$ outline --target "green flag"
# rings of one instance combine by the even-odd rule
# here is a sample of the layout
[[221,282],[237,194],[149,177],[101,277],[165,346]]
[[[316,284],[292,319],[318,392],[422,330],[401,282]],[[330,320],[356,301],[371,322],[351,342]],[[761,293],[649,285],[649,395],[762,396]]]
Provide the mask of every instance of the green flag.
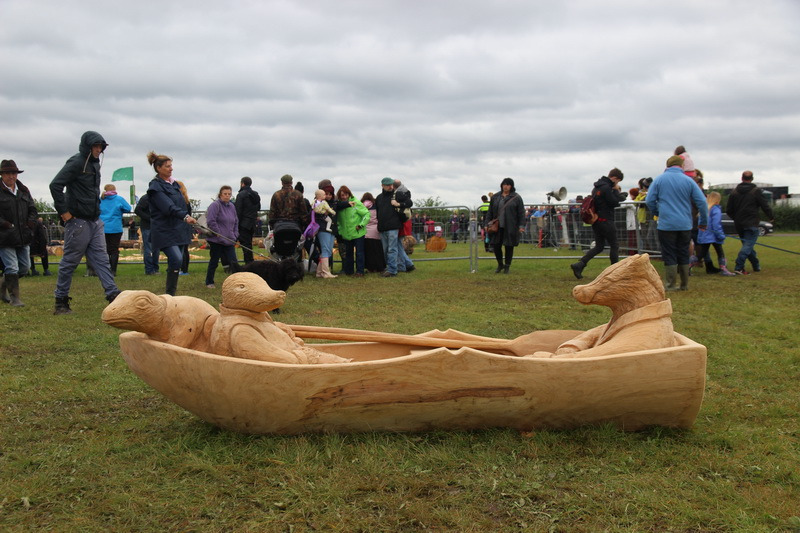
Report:
[[112,182],[121,181],[134,181],[133,172],[133,167],[125,167],[115,170],[112,177]]

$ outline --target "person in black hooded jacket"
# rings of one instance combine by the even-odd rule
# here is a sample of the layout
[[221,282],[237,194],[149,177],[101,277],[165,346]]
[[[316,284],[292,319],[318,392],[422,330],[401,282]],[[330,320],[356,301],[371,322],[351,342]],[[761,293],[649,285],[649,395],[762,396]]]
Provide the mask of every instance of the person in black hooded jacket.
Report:
[[78,153],[69,158],[64,166],[49,184],[55,208],[64,223],[64,238],[63,255],[59,263],[57,283],[55,291],[55,314],[64,314],[71,313],[69,292],[73,273],[85,254],[97,274],[109,302],[113,301],[120,292],[112,274],[106,247],[103,221],[99,219],[100,211],[101,155],[108,145],[98,132],[88,131],[82,135]]
[[576,278],[582,279],[582,272],[590,260],[600,253],[608,243],[609,249],[610,264],[615,264],[619,259],[619,247],[614,220],[614,211],[626,197],[627,193],[621,193],[619,183],[623,180],[624,174],[617,168],[613,168],[606,176],[602,176],[594,185],[592,193],[597,220],[591,225],[595,241],[595,246],[584,254],[579,261],[570,265]]
[[774,218],[773,211],[764,197],[761,189],[752,183],[754,174],[750,171],[744,171],[741,178],[742,182],[735,188],[728,200],[726,212],[734,221],[735,228],[742,242],[741,248],[735,263],[735,274],[749,274],[745,269],[745,262],[749,260],[754,271],[758,272],[762,269],[754,247],[759,235],[759,208],[765,213],[771,222]]
[[240,180],[240,189],[236,196],[235,203],[235,207],[239,223],[239,242],[242,247],[243,253],[244,263],[248,263],[253,261],[254,255],[252,249],[253,245],[252,241],[256,225],[256,220],[261,207],[259,194],[251,188],[252,178],[245,176]]

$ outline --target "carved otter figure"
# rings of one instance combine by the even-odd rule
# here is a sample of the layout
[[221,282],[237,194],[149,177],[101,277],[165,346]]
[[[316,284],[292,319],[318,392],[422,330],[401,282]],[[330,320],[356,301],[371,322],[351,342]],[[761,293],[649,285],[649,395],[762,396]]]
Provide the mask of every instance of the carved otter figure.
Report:
[[592,357],[674,346],[675,340],[671,318],[672,310],[670,300],[666,299],[662,282],[656,270],[650,263],[648,254],[631,256],[607,268],[591,283],[573,288],[573,295],[580,303],[608,306],[614,314],[608,323],[589,330],[568,341],[562,343],[554,353],[536,352],[532,357],[550,357],[567,358]]
[[220,314],[212,330],[209,351],[219,355],[273,362],[301,364],[314,363],[344,363],[350,360],[304,346],[303,341],[295,337],[287,326],[273,321],[268,312],[282,305],[285,299],[285,292],[273,290],[261,277],[253,273],[243,272],[230,275],[223,284]]
[[205,301],[193,297],[185,296],[156,295],[148,291],[140,290],[126,290],[119,294],[115,300],[105,308],[102,314],[102,321],[117,328],[142,332],[156,340],[200,351],[208,351],[209,338],[213,324],[220,313]]

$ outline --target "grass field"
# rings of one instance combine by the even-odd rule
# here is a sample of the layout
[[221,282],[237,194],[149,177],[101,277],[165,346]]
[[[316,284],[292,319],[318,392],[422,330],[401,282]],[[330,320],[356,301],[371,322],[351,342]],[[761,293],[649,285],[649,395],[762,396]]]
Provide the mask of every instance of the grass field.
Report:
[[[687,292],[672,293],[675,330],[709,347],[705,401],[693,429],[683,431],[658,428],[628,434],[606,426],[526,434],[504,429],[413,434],[308,435],[293,437],[240,435],[217,429],[169,402],[137,378],[119,357],[118,331],[99,321],[104,302],[98,278],[84,278],[81,266],[73,282],[73,315],[52,316],[55,276],[21,279],[23,309],[0,304],[0,531],[265,531],[269,532],[524,531],[800,531],[800,356],[797,309],[800,290],[800,256],[758,246],[763,272],[731,278],[696,273]],[[386,280],[370,274],[362,279],[306,280],[292,288],[279,320],[284,322],[414,333],[437,327],[508,339],[535,329],[586,329],[608,321],[607,309],[584,307],[570,298],[574,280],[566,259],[515,260],[509,275],[494,275],[494,260],[481,261],[478,273],[470,273],[467,260],[418,262],[417,271]],[[144,276],[142,265],[120,265],[119,288],[163,292],[164,276]],[[218,304],[221,291],[204,288],[205,264],[191,264],[191,274],[180,278],[179,291]],[[763,243],[800,252],[800,237],[780,234],[760,239]],[[467,256],[466,245],[451,246],[441,255],[417,250],[411,259]],[[598,258],[584,271],[588,281],[608,264]],[[517,256],[544,255],[526,244],[517,249]],[[739,243],[729,238],[725,249],[732,261]]]

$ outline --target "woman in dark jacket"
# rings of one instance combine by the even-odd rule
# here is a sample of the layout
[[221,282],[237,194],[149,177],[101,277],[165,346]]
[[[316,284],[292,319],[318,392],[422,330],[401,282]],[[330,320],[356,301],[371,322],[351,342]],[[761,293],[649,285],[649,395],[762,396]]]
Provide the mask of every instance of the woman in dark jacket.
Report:
[[[493,246],[498,264],[495,273],[503,272],[508,275],[513,256],[513,249],[520,243],[520,236],[525,230],[526,221],[524,203],[521,197],[516,193],[513,179],[507,177],[501,181],[501,190],[493,195],[486,218],[488,220],[499,219],[499,230],[490,236],[490,241]],[[503,248],[505,248],[505,262],[503,255]]]
[[150,152],[147,157],[156,172],[156,176],[150,182],[147,193],[149,201],[151,220],[151,241],[153,249],[163,251],[167,257],[168,263],[166,285],[166,293],[174,296],[176,292],[182,259],[182,246],[187,246],[190,241],[189,226],[196,223],[195,219],[191,216],[189,206],[183,195],[177,182],[172,179],[172,158]]

